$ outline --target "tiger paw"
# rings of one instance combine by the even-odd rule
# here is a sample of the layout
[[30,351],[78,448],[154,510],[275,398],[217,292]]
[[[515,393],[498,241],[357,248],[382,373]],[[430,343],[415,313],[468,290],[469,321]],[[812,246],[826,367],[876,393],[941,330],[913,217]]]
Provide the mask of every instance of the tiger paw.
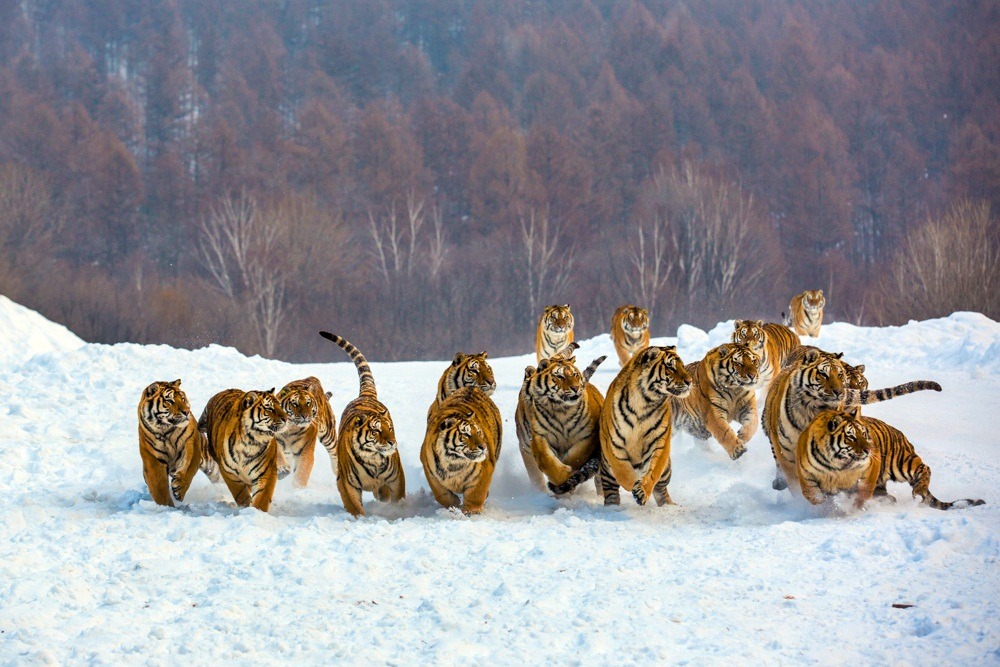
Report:
[[633,497],[637,503],[641,506],[645,505],[648,499],[648,497],[644,488],[640,482],[636,482],[632,490]]
[[741,443],[730,452],[729,454],[732,460],[735,460],[739,458],[748,451],[745,445]]
[[277,478],[280,480],[285,478],[291,473],[291,469],[289,465],[281,465],[283,466],[278,466],[277,471]]
[[787,489],[788,485],[787,481],[782,478],[776,477],[772,482],[772,488],[779,491]]

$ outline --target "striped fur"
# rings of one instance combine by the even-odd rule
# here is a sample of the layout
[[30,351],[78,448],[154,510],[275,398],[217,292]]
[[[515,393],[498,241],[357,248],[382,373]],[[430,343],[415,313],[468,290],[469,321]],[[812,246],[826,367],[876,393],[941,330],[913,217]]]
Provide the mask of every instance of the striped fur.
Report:
[[787,358],[800,344],[800,338],[786,326],[774,323],[765,323],[761,320],[737,320],[734,324],[734,330],[732,334],[732,343],[746,343],[760,358],[758,387],[766,387],[785,364]]
[[378,500],[395,502],[405,498],[405,478],[398,451],[392,419],[388,409],[378,400],[375,382],[366,359],[356,347],[338,335],[321,330],[320,335],[341,347],[352,358],[359,376],[359,396],[344,407],[340,422],[340,430],[336,440],[337,484],[346,511],[356,517],[365,515],[362,499],[363,491],[372,492]]
[[280,446],[278,454],[279,478],[284,477],[281,473],[282,467],[293,472],[293,486],[301,488],[307,485],[314,464],[315,448],[317,438],[328,451],[334,471],[336,471],[336,450],[335,446],[336,420],[329,402],[329,394],[325,392],[320,381],[315,377],[311,376],[306,378],[289,382],[276,394],[288,418],[287,427],[276,436]]
[[835,356],[819,351],[810,351],[798,364],[784,368],[774,379],[766,398],[762,418],[762,427],[771,444],[777,470],[772,486],[780,491],[790,484],[797,485],[795,466],[795,454],[799,437],[816,415],[823,410],[836,410],[883,401],[918,391],[929,390],[941,391],[940,384],[928,381],[918,381],[872,391],[851,389],[846,386],[846,375],[842,362]]
[[487,360],[487,351],[476,354],[470,354],[456,353],[452,363],[445,369],[439,380],[436,398],[428,410],[428,419],[436,407],[449,395],[462,387],[475,386],[485,392],[488,396],[492,395],[496,388],[496,383],[493,370]]
[[[758,383],[760,358],[747,344],[731,343],[718,346],[710,350],[702,360],[687,365],[686,369],[693,381],[690,393],[682,398],[670,397],[674,426],[701,440],[716,439],[733,461],[746,453],[746,444],[757,431],[757,402],[755,388]],[[729,423],[734,420],[742,424],[739,433],[734,432]]]
[[949,502],[941,502],[929,490],[931,470],[915,452],[913,445],[901,431],[877,419],[860,416],[859,408],[849,411],[825,411],[820,413],[800,436],[797,452],[797,469],[799,482],[803,495],[813,504],[822,503],[826,496],[842,491],[856,490],[855,506],[860,509],[871,496],[890,498],[885,487],[889,481],[909,483],[913,496],[933,508],[943,510],[985,504],[981,499],[965,499]]
[[268,511],[277,479],[277,458],[279,446],[275,436],[286,426],[286,416],[272,390],[245,392],[239,389],[228,389],[218,393],[209,400],[198,422],[198,427],[207,437],[209,454],[217,465],[222,478],[240,507],[252,506],[264,512]]
[[620,306],[614,313],[611,322],[610,335],[620,362],[620,366],[624,366],[630,358],[643,349],[648,347],[650,339],[648,309],[629,304]]
[[788,323],[799,336],[806,335],[813,337],[818,337],[820,332],[825,304],[825,299],[822,290],[807,290],[791,299],[789,307],[789,319]]
[[600,391],[588,381],[606,357],[602,356],[592,362],[582,374],[577,368],[574,357],[558,354],[540,362],[537,369],[530,366],[526,367],[524,380],[519,394],[515,415],[515,426],[521,455],[530,480],[537,489],[544,490],[547,477],[550,490],[564,484],[570,476],[599,455],[599,417],[604,398]]
[[574,318],[568,305],[554,305],[546,307],[539,321],[536,333],[536,361],[538,362],[555,354],[574,341]]
[[692,381],[674,347],[651,346],[629,360],[610,385],[600,416],[601,459],[597,485],[606,505],[620,504],[619,487],[628,488],[639,505],[645,505],[649,497],[654,497],[658,505],[672,504],[667,488],[672,474],[670,458],[670,442],[672,431],[671,402],[666,400],[668,396],[685,397],[690,390]]
[[159,505],[174,506],[174,499],[182,501],[201,463],[204,447],[203,436],[199,432],[186,395],[180,388],[181,379],[171,382],[153,382],[143,392],[137,407],[138,419],[139,451],[143,464],[143,475],[152,498]]
[[447,396],[429,418],[420,456],[425,474],[434,497],[444,507],[461,507],[464,514],[479,514],[488,496],[491,482],[502,444],[502,429],[500,412],[488,395],[477,386],[462,387]]

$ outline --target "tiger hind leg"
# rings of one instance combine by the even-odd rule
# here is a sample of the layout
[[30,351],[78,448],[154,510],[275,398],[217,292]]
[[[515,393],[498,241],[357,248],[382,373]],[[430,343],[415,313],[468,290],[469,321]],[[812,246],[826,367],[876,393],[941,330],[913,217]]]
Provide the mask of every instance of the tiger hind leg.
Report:
[[670,497],[668,490],[668,486],[672,477],[672,465],[668,464],[666,468],[654,487],[653,495],[658,507],[659,506],[675,504]]

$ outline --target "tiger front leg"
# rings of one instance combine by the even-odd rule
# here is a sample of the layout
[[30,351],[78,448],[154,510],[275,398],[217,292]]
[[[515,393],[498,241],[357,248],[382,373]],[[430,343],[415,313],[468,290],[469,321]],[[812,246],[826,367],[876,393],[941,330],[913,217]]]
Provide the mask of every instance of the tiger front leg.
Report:
[[670,447],[671,429],[667,428],[660,438],[652,444],[653,452],[647,473],[632,487],[633,495],[637,503],[643,506],[652,495],[656,484],[660,481],[671,464],[670,457]]
[[277,479],[283,479],[289,475],[291,471],[291,466],[288,461],[284,452],[284,448],[280,446],[277,449],[276,459]]
[[244,484],[241,480],[234,478],[223,470],[222,475],[223,480],[230,491],[235,501],[239,507],[246,507],[250,505],[251,501],[251,493],[248,485]]
[[533,455],[530,450],[523,447],[518,447],[530,482],[538,491],[544,491],[546,487],[545,482],[545,478],[538,466]]
[[277,480],[277,469],[276,464],[272,464],[264,474],[253,486],[251,496],[251,506],[263,512],[268,512],[272,499]]
[[467,515],[473,515],[481,513],[488,495],[495,466],[491,461],[487,460],[482,463],[480,473],[475,485],[463,494],[462,512]]
[[606,469],[608,473],[607,478],[602,474],[601,482],[604,489],[605,505],[620,503],[618,495],[618,488],[621,487],[633,491],[640,480],[630,462],[617,459],[613,457],[602,457],[602,467]]
[[340,493],[344,509],[349,513],[356,518],[365,516],[362,500],[362,489],[349,484],[345,479],[346,475],[338,476],[337,483],[338,489]]
[[712,435],[722,446],[732,460],[736,460],[747,452],[745,444],[729,425],[724,416],[712,409],[707,416],[706,421],[706,425],[709,431]]
[[857,493],[854,503],[855,509],[862,509],[864,505],[873,495],[878,485],[881,465],[880,460],[877,454],[873,454],[870,460],[869,468],[864,477],[858,482]]
[[548,443],[542,438],[537,435],[533,435],[531,442],[531,448],[533,457],[542,473],[553,483],[557,485],[563,484],[569,477],[573,471],[571,467],[565,464],[557,458]]
[[672,466],[669,462],[664,472],[659,481],[655,485],[653,494],[658,506],[669,505],[675,504],[670,497],[668,490],[668,486],[672,477]]
[[141,448],[140,452],[143,463],[143,475],[153,501],[158,505],[174,507],[174,503],[171,494],[167,470],[165,465],[161,463],[152,455]]
[[459,507],[461,504],[461,500],[458,495],[448,489],[439,481],[431,475],[427,475],[428,484],[435,499],[440,505],[446,508]]
[[315,442],[311,445],[307,445],[298,457],[295,459],[293,469],[293,486],[297,488],[306,488],[314,465],[315,456]]
[[171,490],[174,496],[178,501],[182,501],[201,465],[201,458],[200,443],[196,440],[187,445],[183,457],[177,463],[175,467],[173,479],[171,481]]
[[741,428],[737,433],[737,437],[740,442],[745,444],[756,434],[759,422],[757,418],[757,405],[756,396],[751,392],[746,402],[741,405],[739,411],[739,421]]

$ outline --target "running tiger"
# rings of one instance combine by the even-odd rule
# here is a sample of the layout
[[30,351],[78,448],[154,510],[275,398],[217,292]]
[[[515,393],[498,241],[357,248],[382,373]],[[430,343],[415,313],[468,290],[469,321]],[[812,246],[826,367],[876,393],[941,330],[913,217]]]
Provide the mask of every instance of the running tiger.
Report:
[[336,475],[336,451],[335,446],[336,420],[329,402],[330,393],[324,391],[321,382],[315,377],[311,376],[306,378],[289,382],[278,392],[277,397],[288,418],[288,425],[277,437],[280,446],[278,454],[279,478],[283,467],[293,472],[293,486],[301,488],[307,485],[314,463],[316,440],[320,441],[329,453],[334,471]]
[[777,490],[785,489],[790,484],[797,484],[795,457],[799,437],[818,413],[824,410],[836,410],[883,401],[921,390],[941,391],[940,385],[930,381],[917,381],[875,391],[850,389],[846,385],[846,375],[843,364],[837,356],[817,350],[808,351],[798,364],[784,368],[775,378],[766,399],[761,421],[764,432],[771,444],[777,470],[772,486]]
[[800,436],[797,448],[797,474],[802,495],[812,504],[821,504],[827,496],[843,491],[856,491],[854,506],[859,509],[873,496],[894,499],[887,494],[887,481],[910,483],[913,496],[933,508],[943,510],[985,504],[981,499],[965,499],[949,502],[941,502],[929,490],[931,470],[916,453],[912,444],[901,431],[877,419],[860,416],[860,407],[849,411],[821,411]]
[[137,407],[138,419],[139,451],[143,466],[143,475],[153,501],[160,505],[174,507],[174,499],[182,501],[201,463],[204,448],[203,437],[198,428],[185,393],[180,388],[181,379],[172,382],[160,381],[151,383],[143,392]]
[[275,436],[286,426],[286,416],[272,390],[245,392],[239,389],[228,389],[218,393],[209,400],[198,422],[198,427],[207,437],[209,455],[217,465],[222,478],[240,507],[252,506],[264,512],[268,512],[277,479],[277,461],[279,446]]
[[435,400],[428,409],[428,420],[436,407],[448,396],[463,387],[474,386],[482,390],[487,396],[491,396],[497,388],[493,370],[487,360],[487,351],[476,354],[470,354],[456,353],[452,363],[442,374],[439,380],[437,394]]
[[690,392],[692,381],[674,347],[651,346],[632,358],[611,383],[600,416],[601,461],[597,484],[606,505],[620,504],[619,486],[630,490],[638,505],[645,505],[650,497],[654,497],[658,505],[673,504],[668,492],[672,471],[670,457],[670,440],[672,432],[671,397],[683,398]]
[[[693,381],[691,391],[683,398],[671,397],[674,426],[703,441],[714,437],[734,461],[747,451],[746,444],[757,431],[757,403],[755,387],[758,383],[760,357],[747,344],[731,343],[718,346],[710,350],[702,360],[687,365],[686,369]],[[734,419],[742,425],[736,434],[730,424]]]
[[791,299],[789,307],[789,315],[787,324],[792,327],[798,335],[807,335],[813,337],[818,337],[820,332],[825,304],[825,299],[822,290],[807,290]]
[[650,339],[648,310],[634,305],[621,305],[614,313],[611,322],[610,335],[620,362],[620,366],[624,366],[632,356],[649,346]]
[[761,320],[736,320],[733,327],[732,343],[745,343],[760,356],[758,387],[766,387],[785,364],[792,352],[802,344],[799,337],[786,326],[774,323],[765,323]]
[[536,361],[538,362],[555,354],[574,341],[574,318],[568,305],[554,305],[546,307],[539,321],[536,333]]
[[574,473],[579,472],[590,461],[600,457],[599,418],[604,398],[601,392],[588,381],[598,367],[607,357],[602,356],[594,360],[582,373],[577,369],[573,353],[574,343],[561,353],[540,362],[537,368],[526,366],[515,414],[515,426],[521,455],[530,480],[537,489],[544,490],[547,476],[550,488],[559,495],[567,492],[596,472],[596,466],[592,465],[588,475],[578,480],[563,493],[555,489],[560,485],[564,485]]
[[426,432],[421,449],[420,459],[431,490],[436,500],[444,507],[461,507],[462,512],[468,515],[480,513],[488,496],[491,482],[502,444],[502,429],[500,412],[488,395],[477,386],[462,387],[446,397],[428,419]]
[[377,500],[397,502],[405,497],[405,479],[398,452],[393,423],[388,409],[378,400],[375,382],[367,361],[359,350],[342,337],[322,330],[320,335],[336,344],[348,353],[355,365],[359,376],[359,396],[344,407],[340,422],[340,431],[336,439],[337,485],[346,511],[356,517],[365,515],[362,499],[363,491],[373,492]]

